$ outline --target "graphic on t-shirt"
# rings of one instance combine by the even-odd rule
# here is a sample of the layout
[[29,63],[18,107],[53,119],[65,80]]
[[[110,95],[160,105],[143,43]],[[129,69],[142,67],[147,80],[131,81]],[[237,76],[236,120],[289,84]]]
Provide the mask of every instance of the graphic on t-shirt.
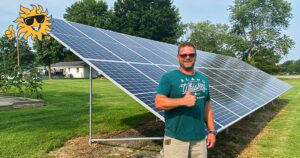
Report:
[[184,94],[189,90],[187,89],[192,88],[192,94],[198,98],[196,99],[200,99],[204,98],[204,94],[207,90],[206,86],[204,85],[206,84],[205,80],[202,80],[198,78],[194,78],[192,77],[191,79],[187,78],[181,79],[181,82],[180,87],[182,91],[182,94]]

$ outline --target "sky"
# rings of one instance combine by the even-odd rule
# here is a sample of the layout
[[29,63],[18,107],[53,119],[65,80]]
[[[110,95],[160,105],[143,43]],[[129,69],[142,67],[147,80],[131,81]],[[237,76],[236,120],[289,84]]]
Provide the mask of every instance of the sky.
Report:
[[[187,23],[191,22],[196,23],[208,20],[213,23],[224,23],[229,24],[229,15],[230,13],[228,9],[233,3],[234,0],[173,0],[173,4],[179,9],[179,13],[182,22]],[[25,6],[23,7],[31,8],[30,4],[40,5],[48,9],[49,14],[50,14],[55,18],[63,19],[63,14],[65,13],[65,9],[70,6],[78,0],[25,0],[0,0],[0,37],[4,34],[7,29],[9,25],[14,24],[16,27],[16,23],[12,22],[19,16],[19,9],[20,5]],[[287,60],[296,60],[300,59],[300,31],[295,28],[300,26],[300,0],[286,0],[291,3],[292,9],[293,18],[291,19],[289,28],[283,32],[285,34],[289,36],[294,40],[295,44],[294,48],[292,48],[287,56],[282,59],[280,63],[281,63]],[[113,6],[114,0],[106,0],[107,4],[111,7]]]

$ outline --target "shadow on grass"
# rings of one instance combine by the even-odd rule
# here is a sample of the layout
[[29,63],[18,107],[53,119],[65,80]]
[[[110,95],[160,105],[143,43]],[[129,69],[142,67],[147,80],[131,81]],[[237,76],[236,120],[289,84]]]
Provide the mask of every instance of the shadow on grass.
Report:
[[[163,129],[164,127],[164,123],[158,119],[157,120],[153,120],[155,119],[155,115],[154,117],[153,114],[148,112],[143,114],[133,116],[122,120],[122,122],[132,127],[133,127],[134,131],[135,129],[139,135],[145,137],[163,137],[164,133]],[[153,121],[150,121],[151,120]]]
[[239,121],[235,124],[229,127],[228,133],[225,131],[220,132],[217,136],[217,142],[214,148],[208,150],[208,157],[215,158],[234,158],[238,156],[262,130],[281,110],[284,107],[288,104],[289,100],[281,99],[277,99],[272,102],[268,104],[264,107],[260,109],[248,116]]

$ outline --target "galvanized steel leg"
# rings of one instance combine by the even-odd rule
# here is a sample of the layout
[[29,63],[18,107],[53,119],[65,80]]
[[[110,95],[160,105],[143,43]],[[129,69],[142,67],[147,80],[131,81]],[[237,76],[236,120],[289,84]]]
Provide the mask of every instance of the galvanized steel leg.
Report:
[[90,107],[90,123],[89,127],[90,125],[89,130],[89,144],[92,144],[92,68],[90,65],[90,76],[89,74],[90,80],[90,95],[89,99]]

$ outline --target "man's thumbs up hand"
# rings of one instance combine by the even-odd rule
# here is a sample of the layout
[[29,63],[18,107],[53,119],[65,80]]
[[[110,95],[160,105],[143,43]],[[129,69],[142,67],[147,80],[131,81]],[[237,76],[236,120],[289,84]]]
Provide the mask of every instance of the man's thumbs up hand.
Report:
[[192,88],[189,88],[184,97],[183,98],[183,102],[185,106],[190,107],[194,106],[196,101],[196,97],[190,93],[192,93]]

